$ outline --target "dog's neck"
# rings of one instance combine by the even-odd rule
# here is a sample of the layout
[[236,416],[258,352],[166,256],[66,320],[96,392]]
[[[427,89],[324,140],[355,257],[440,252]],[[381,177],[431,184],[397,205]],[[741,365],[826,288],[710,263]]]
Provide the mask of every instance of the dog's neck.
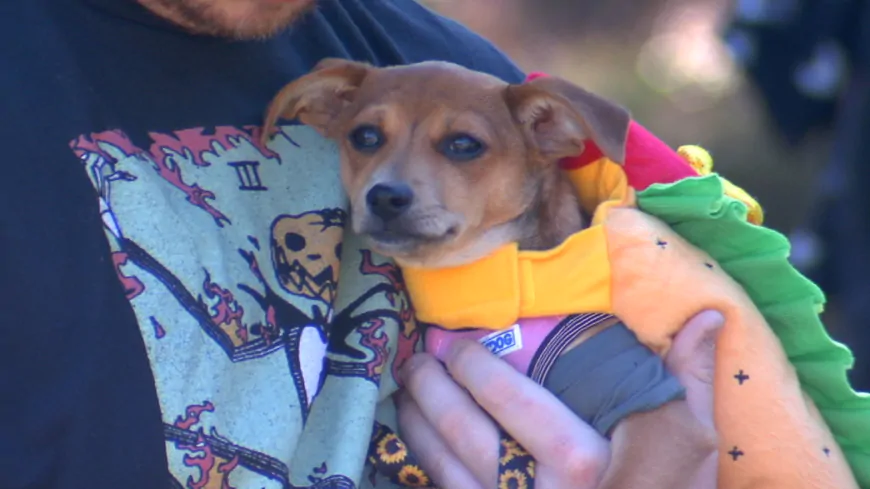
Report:
[[546,250],[558,246],[570,236],[582,230],[587,224],[587,219],[583,212],[573,186],[564,172],[556,165],[546,165],[536,182],[533,200],[526,213],[521,216],[518,222],[520,234],[518,244],[520,250]]

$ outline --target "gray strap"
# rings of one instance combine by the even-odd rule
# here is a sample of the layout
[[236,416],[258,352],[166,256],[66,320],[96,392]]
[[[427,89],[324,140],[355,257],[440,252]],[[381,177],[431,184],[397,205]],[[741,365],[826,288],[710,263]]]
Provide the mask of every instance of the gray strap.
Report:
[[671,401],[685,398],[685,390],[676,378],[666,370],[662,359],[637,340],[636,336],[621,322],[600,332],[558,358],[543,385],[554,393],[583,420],[590,424],[601,434],[608,437],[616,423],[633,413],[653,410]]

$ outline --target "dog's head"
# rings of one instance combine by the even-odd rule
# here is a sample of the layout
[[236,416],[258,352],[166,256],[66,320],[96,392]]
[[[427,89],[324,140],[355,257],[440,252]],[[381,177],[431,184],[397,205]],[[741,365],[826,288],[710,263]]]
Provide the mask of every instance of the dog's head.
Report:
[[402,264],[418,266],[444,266],[478,257],[516,238],[516,221],[534,204],[540,172],[553,170],[560,159],[581,154],[586,140],[593,140],[608,158],[622,163],[630,116],[624,109],[559,78],[540,78],[524,84],[510,85],[494,77],[444,62],[428,62],[399,67],[376,68],[357,62],[329,59],[320,63],[311,73],[284,87],[270,104],[263,132],[264,138],[272,134],[277,118],[298,119],[339,144],[341,156],[341,177],[351,203],[353,230],[367,238],[374,250],[397,259]]

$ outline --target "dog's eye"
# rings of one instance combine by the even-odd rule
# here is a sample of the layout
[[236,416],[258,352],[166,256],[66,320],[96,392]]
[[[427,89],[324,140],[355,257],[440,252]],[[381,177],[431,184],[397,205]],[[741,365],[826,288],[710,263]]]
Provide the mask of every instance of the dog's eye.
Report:
[[377,127],[369,125],[364,125],[358,127],[351,132],[349,138],[355,149],[362,152],[374,152],[384,144],[384,135]]
[[455,161],[467,161],[476,158],[482,154],[485,150],[484,144],[475,138],[466,134],[459,134],[450,136],[443,140],[440,146],[440,150],[442,154]]

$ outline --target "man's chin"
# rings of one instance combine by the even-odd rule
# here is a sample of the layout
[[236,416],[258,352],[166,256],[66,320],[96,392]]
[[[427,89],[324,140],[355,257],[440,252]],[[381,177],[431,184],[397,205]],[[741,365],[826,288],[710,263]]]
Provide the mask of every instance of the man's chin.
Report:
[[238,19],[225,33],[225,37],[232,37],[238,40],[247,40],[268,39],[283,31],[288,27],[313,10],[317,0],[251,0],[266,5],[262,9],[254,12],[248,17]]
[[313,9],[317,0],[139,0],[146,8],[195,34],[243,40],[267,39],[282,31],[295,21]]

